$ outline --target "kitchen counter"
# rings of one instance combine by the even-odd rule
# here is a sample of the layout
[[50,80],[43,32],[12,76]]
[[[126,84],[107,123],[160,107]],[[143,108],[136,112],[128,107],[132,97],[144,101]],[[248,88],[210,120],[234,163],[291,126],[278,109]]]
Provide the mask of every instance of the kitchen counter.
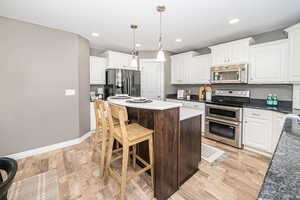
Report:
[[[279,103],[277,107],[271,107],[266,105],[266,101],[261,99],[252,99],[251,98],[250,103],[244,104],[243,107],[248,108],[261,109],[265,110],[269,110],[278,112],[286,114],[290,114],[293,113],[292,101],[279,101]],[[175,99],[181,101],[186,101],[204,103],[214,103],[210,101],[200,100],[199,99],[197,95],[193,95],[191,96],[191,100],[181,99],[177,99],[177,95],[175,94],[170,94],[172,95],[167,95],[167,99]]]
[[180,121],[181,121],[192,118],[197,116],[204,115],[204,112],[196,109],[181,107],[180,110]]
[[259,109],[268,110],[274,111],[286,114],[290,114],[293,113],[292,101],[279,101],[279,103],[277,107],[271,107],[266,105],[266,101],[265,100],[257,99],[251,99],[249,104],[245,104],[244,107],[249,108]]
[[182,106],[182,104],[180,103],[168,102],[164,101],[152,100],[152,102],[148,103],[128,103],[127,100],[123,100],[109,99],[108,97],[108,101],[115,104],[127,107],[144,109],[157,110],[165,110],[169,109],[178,108]]
[[297,115],[289,115],[286,120],[284,126],[280,139],[266,175],[260,193],[258,197],[259,200],[275,200],[280,199],[289,200],[300,199],[300,147],[300,117]]

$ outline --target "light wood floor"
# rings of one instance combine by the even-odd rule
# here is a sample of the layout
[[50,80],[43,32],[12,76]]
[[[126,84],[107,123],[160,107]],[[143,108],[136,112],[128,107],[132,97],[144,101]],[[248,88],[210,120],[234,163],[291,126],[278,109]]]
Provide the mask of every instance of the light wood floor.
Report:
[[[204,143],[211,145],[229,152],[229,156],[224,160],[212,167],[207,161],[202,161],[200,165],[200,170],[181,187],[170,199],[177,200],[255,200],[258,194],[265,174],[267,170],[270,159],[244,150],[239,150],[207,139],[203,139]],[[18,181],[31,176],[51,170],[56,170],[58,174],[59,178],[60,200],[108,200],[115,199],[119,191],[119,185],[111,178],[106,186],[99,177],[99,165],[91,161],[92,149],[89,138],[83,143],[62,149],[28,158],[24,159],[18,161],[19,169],[15,181]],[[150,179],[146,174],[129,181],[127,189],[127,200],[144,200],[151,199],[153,193],[150,187]],[[114,165],[118,170],[120,162]]]

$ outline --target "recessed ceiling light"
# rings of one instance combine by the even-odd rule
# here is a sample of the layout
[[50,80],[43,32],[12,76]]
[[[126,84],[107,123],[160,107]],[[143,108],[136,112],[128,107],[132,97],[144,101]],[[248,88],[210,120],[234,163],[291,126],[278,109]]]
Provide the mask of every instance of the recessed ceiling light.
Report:
[[137,47],[141,47],[141,44],[137,43],[136,46]]
[[235,19],[231,19],[229,22],[229,24],[235,24],[239,22],[241,20],[237,18],[233,18]]
[[180,38],[178,38],[174,41],[178,42],[182,42],[182,39]]
[[93,32],[91,35],[94,37],[99,37],[99,33]]

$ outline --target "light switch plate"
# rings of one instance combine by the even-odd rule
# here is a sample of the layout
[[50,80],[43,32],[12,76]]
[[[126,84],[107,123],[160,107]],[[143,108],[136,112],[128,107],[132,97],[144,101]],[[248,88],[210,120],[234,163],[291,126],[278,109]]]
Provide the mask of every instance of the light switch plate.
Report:
[[65,92],[65,96],[74,96],[75,94],[75,89],[66,89]]

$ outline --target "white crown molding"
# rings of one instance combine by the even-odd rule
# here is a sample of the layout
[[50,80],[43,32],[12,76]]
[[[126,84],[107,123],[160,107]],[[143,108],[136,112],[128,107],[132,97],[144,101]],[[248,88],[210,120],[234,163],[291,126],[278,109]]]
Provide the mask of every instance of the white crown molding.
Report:
[[78,138],[55,144],[38,148],[14,154],[12,154],[5,157],[8,157],[16,160],[25,158],[40,154],[45,153],[59,149],[74,145],[78,144],[82,142],[86,139],[92,135],[90,134],[94,131],[90,131]]
[[289,32],[290,32],[300,29],[300,23],[296,24],[285,29],[284,31]]

